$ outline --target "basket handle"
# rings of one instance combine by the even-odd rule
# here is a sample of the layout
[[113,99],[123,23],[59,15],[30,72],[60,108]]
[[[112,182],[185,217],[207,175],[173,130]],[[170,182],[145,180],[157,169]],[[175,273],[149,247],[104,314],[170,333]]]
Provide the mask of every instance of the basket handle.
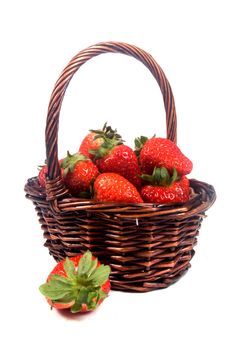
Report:
[[176,113],[174,99],[170,85],[163,71],[150,54],[135,46],[119,42],[104,42],[89,47],[79,52],[68,64],[61,74],[55,85],[54,89],[51,96],[48,109],[46,129],[45,135],[46,139],[46,152],[48,168],[48,180],[56,180],[60,175],[60,169],[58,159],[58,128],[60,111],[64,95],[70,81],[77,70],[88,60],[103,53],[122,53],[134,57],[143,63],[150,71],[156,80],[161,90],[163,97],[166,114],[167,138],[176,143],[177,127]]

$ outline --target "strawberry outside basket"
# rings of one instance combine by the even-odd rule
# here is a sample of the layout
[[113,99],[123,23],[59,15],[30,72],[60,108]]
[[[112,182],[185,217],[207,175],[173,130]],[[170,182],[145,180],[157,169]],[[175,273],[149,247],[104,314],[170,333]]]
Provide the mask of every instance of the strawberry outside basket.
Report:
[[143,63],[150,71],[156,80],[162,92],[166,114],[167,138],[176,143],[176,131],[177,127],[175,105],[171,88],[161,68],[149,54],[136,46],[118,42],[104,42],[92,46],[78,53],[68,64],[61,74],[52,93],[48,109],[46,129],[46,146],[48,173],[45,189],[40,186],[37,177],[29,178],[25,186],[26,197],[33,201],[44,235],[45,245],[56,261],[73,256],[88,249],[105,264],[110,264],[112,272],[110,277],[112,289],[126,291],[144,292],[167,287],[179,279],[189,268],[200,227],[206,211],[214,202],[216,198],[215,190],[211,185],[194,179],[190,180],[191,192],[190,200],[184,204],[157,205],[145,203],[141,204],[107,203],[97,203],[93,200],[86,200],[71,196],[65,187],[61,178],[58,156],[58,133],[59,115],[64,95],[70,81],[77,70],[88,60],[102,53],[121,53],[134,57]]

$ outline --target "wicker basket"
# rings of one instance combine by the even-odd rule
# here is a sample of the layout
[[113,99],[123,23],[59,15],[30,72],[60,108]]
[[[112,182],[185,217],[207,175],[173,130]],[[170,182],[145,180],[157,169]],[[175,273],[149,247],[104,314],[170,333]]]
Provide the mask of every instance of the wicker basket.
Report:
[[190,266],[190,261],[194,254],[193,248],[197,241],[197,236],[206,210],[214,203],[216,196],[214,189],[211,185],[195,180],[190,181],[192,195],[186,204],[169,205],[137,204],[96,203],[92,200],[85,200],[73,197],[68,193],[61,179],[58,158],[58,147],[57,143],[59,116],[63,98],[67,87],[71,79],[80,66],[93,57],[103,53],[120,53],[135,57],[148,68],[157,81],[162,93],[166,112],[167,137],[176,143],[176,114],[174,100],[171,88],[161,68],[149,54],[137,47],[128,44],[116,42],[106,42],[92,46],[78,53],[70,62],[62,73],[55,86],[49,104],[46,131],[46,147],[48,167],[48,178],[46,182],[46,190],[39,186],[38,177],[30,178],[25,186],[26,197],[33,200],[46,241],[45,245],[49,250],[50,254],[58,261],[89,249],[105,263],[110,264],[112,270],[111,277],[112,288],[116,290],[144,292],[166,287],[178,280],[187,270]]

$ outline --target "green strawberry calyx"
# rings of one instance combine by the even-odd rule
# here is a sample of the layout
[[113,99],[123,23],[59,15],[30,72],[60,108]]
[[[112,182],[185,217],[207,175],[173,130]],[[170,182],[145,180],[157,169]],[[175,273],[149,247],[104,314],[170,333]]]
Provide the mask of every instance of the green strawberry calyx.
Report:
[[96,134],[94,138],[94,140],[101,138],[103,141],[99,148],[97,149],[91,149],[90,148],[89,153],[94,155],[94,161],[95,161],[102,158],[110,153],[110,152],[115,146],[123,144],[124,140],[122,140],[122,136],[117,133],[117,129],[113,130],[111,126],[108,126],[106,122],[101,130],[95,130],[91,129],[90,131]]
[[176,169],[174,168],[173,167],[173,171],[171,176],[170,174],[166,168],[164,167],[158,168],[160,167],[155,167],[153,171],[152,175],[144,174],[141,175],[141,178],[147,182],[154,186],[168,186],[172,185],[175,181],[179,181],[180,179],[180,177],[179,177]]
[[79,263],[77,268],[73,261],[68,258],[67,257],[64,263],[64,268],[67,278],[58,274],[54,274],[50,276],[47,282],[39,287],[40,292],[54,303],[65,304],[73,302],[71,308],[71,312],[74,313],[81,311],[84,303],[88,310],[94,310],[97,306],[100,300],[102,300],[108,296],[102,289],[102,285],[108,280],[110,272],[110,266],[102,264],[98,266],[98,258],[92,259],[92,253],[88,251],[80,258]]
[[80,153],[70,154],[69,150],[68,152],[67,150],[67,155],[64,159],[61,164],[61,168],[65,169],[64,170],[64,175],[66,176],[69,172],[73,172],[75,167],[78,162],[83,161],[90,161],[90,159],[84,155]]
[[135,150],[134,151],[137,157],[139,157],[141,150],[145,143],[148,139],[149,138],[145,136],[141,136],[136,138],[135,138],[134,142],[135,146]]
[[[136,138],[135,138],[134,142],[135,146],[135,150],[134,151],[137,157],[141,156],[140,155],[140,153],[144,145],[149,138],[146,136],[141,136]],[[153,138],[157,137],[156,136],[155,133],[152,137]]]

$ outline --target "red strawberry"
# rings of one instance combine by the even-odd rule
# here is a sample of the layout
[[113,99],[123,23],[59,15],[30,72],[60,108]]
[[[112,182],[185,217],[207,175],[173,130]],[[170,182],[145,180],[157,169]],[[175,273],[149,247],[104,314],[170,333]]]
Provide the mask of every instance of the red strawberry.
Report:
[[183,175],[189,174],[191,171],[193,166],[191,161],[184,155],[176,145],[176,144],[169,140],[170,139],[153,137],[147,140],[142,148],[140,152],[139,160],[141,165],[141,169],[143,173],[151,174],[155,166],[156,167],[164,167],[168,169],[168,171],[172,171],[173,168],[176,168],[178,174]]
[[136,203],[141,203],[143,202],[141,197],[135,186],[126,179],[120,175],[115,173],[103,173],[98,176],[94,183],[94,200],[102,202],[113,202]]
[[69,309],[73,313],[90,311],[95,309],[107,296],[110,290],[110,280],[109,282],[110,267],[102,264],[92,255],[90,251],[85,252],[87,253],[75,256],[59,262],[49,275],[46,283],[40,286],[40,292],[44,295],[51,306],[57,309]]
[[45,165],[41,167],[38,167],[39,172],[38,176],[38,180],[41,187],[45,187],[47,172],[48,172],[48,168],[47,165]]
[[[48,168],[47,165],[43,165],[45,166],[39,166],[38,169],[39,169],[38,180],[41,187],[45,187],[47,172],[48,172]],[[64,173],[63,169],[61,169],[61,174],[63,178]],[[61,159],[60,161],[59,159],[59,161],[60,166],[63,161],[63,159]]]
[[88,157],[91,159],[94,159],[95,155],[90,153],[89,151],[92,150],[92,151],[98,149],[101,145],[103,143],[103,139],[102,138],[98,138],[96,139],[94,138],[98,135],[96,133],[92,132],[91,132],[84,138],[80,146],[79,151],[79,152]]
[[109,149],[106,155],[102,158],[96,160],[96,164],[100,172],[104,173],[107,172],[113,172],[118,174],[124,177],[129,181],[136,187],[139,188],[141,185],[140,170],[137,158],[134,152],[131,148],[127,146],[122,144],[123,145],[117,145]]
[[189,191],[190,193],[189,185],[189,181],[187,177],[183,175],[180,180],[175,169],[173,169],[173,174],[171,177],[167,170],[168,169],[161,167],[163,168],[154,168],[153,175],[142,175],[142,178],[147,181],[151,182],[151,184],[143,186],[141,191],[141,195],[144,201],[150,203],[160,204],[177,203],[183,203],[189,200]]
[[109,127],[106,122],[101,130],[90,130],[91,132],[87,135],[86,136],[81,143],[79,150],[79,152],[88,157],[91,159],[94,159],[96,154],[95,152],[106,142],[111,143],[112,141],[115,145],[116,144],[122,143],[121,136],[117,134],[116,130],[113,130],[110,125]]
[[84,139],[80,147],[80,150],[84,155],[91,154],[91,158],[92,158],[96,164],[100,172],[112,172],[117,173],[123,176],[131,182],[138,188],[139,188],[141,184],[140,173],[140,169],[138,163],[137,158],[131,148],[122,144],[123,142],[121,135],[117,134],[117,130],[114,130],[109,126],[105,124],[102,130],[91,130],[91,134],[87,135]]
[[73,195],[77,195],[83,197],[90,197],[91,187],[95,179],[99,173],[98,169],[89,158],[79,153],[72,155],[68,151],[67,157],[63,161],[61,166],[64,170],[64,181],[66,186],[70,191]]

